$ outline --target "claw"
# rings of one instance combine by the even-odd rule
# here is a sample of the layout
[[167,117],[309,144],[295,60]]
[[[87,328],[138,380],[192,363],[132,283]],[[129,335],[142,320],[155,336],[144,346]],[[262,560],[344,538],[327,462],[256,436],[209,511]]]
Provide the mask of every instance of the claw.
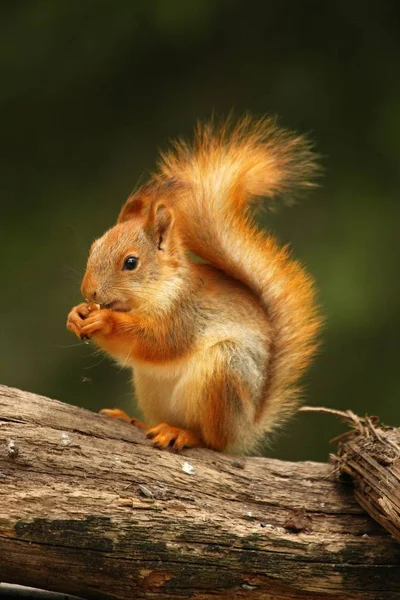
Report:
[[147,437],[152,440],[154,445],[159,448],[162,449],[170,448],[175,451],[179,451],[186,447],[199,447],[204,445],[201,440],[200,437],[188,430],[182,429],[168,425],[167,423],[162,423],[150,429],[147,433]]

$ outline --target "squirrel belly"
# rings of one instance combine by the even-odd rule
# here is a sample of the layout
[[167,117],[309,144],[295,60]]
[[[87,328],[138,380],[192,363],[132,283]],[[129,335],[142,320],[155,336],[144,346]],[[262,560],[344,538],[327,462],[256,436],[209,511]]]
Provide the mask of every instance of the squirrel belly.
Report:
[[[256,121],[246,118],[235,125],[228,121],[220,126],[211,123],[198,128],[193,144],[178,142],[161,160],[158,172],[126,201],[114,226],[92,245],[81,290],[87,302],[72,309],[66,325],[79,337],[88,337],[125,366],[133,367],[137,401],[153,428],[147,433],[159,447],[204,446],[223,451],[253,451],[262,436],[281,424],[297,407],[299,400],[299,379],[314,355],[320,321],[317,311],[313,281],[300,264],[269,235],[255,227],[251,207],[255,204],[310,187],[316,168],[310,146],[305,139],[281,129],[270,119]],[[191,252],[206,264],[199,264],[188,257]]]

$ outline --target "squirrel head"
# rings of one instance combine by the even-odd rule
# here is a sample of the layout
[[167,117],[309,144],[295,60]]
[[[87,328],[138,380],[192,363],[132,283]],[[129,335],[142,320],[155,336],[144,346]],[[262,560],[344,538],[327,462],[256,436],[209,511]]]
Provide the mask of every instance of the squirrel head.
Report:
[[128,198],[121,211],[116,225],[93,243],[89,254],[86,271],[81,286],[81,292],[87,302],[97,302],[101,307],[119,311],[128,311],[142,307],[150,306],[155,303],[159,306],[165,304],[171,294],[166,294],[166,286],[171,287],[171,282],[179,278],[179,268],[184,262],[184,256],[174,224],[173,212],[158,191],[143,189]]

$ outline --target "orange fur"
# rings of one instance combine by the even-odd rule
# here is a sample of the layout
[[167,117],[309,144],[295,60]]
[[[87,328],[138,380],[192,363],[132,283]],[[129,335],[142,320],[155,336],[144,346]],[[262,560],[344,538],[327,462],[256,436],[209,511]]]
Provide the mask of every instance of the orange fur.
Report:
[[[229,121],[218,128],[212,123],[198,129],[193,146],[180,142],[162,158],[159,171],[149,183],[129,198],[120,212],[118,223],[93,244],[82,286],[82,292],[89,305],[80,305],[71,311],[67,325],[76,335],[90,337],[122,364],[133,368],[137,399],[149,423],[159,426],[150,430],[159,447],[204,445],[219,450],[252,450],[263,435],[281,423],[296,407],[298,400],[298,380],[309,363],[316,346],[315,338],[319,325],[311,277],[272,237],[256,228],[249,210],[251,204],[263,197],[273,199],[278,194],[286,196],[293,187],[301,190],[311,186],[310,178],[316,171],[309,145],[304,139],[279,129],[273,120],[252,121],[246,117],[234,128]],[[137,268],[131,272],[124,268],[128,256],[138,258]],[[194,264],[187,255],[188,249],[209,264]]]
[[146,424],[139,420],[135,418],[131,418],[128,414],[120,409],[104,409],[100,410],[100,414],[104,414],[105,416],[110,417],[127,422],[139,428],[140,429],[147,430],[150,428]]

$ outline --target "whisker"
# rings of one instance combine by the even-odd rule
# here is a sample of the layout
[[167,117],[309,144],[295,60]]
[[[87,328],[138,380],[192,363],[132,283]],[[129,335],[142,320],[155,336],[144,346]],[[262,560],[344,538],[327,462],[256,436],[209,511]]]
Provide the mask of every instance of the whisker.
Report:
[[[92,346],[93,351],[86,355],[85,357],[88,358],[95,356],[100,356],[100,355],[105,357],[102,350],[101,349],[96,347],[97,346]],[[90,344],[90,342],[91,341],[87,340],[86,344]]]
[[68,265],[66,267],[74,273],[80,277],[83,277],[83,274],[77,271]]
[[53,344],[52,347],[57,348],[68,348],[82,346],[84,345],[84,342],[80,342],[76,343],[67,345],[61,345]]
[[70,274],[68,275],[68,279],[72,280],[74,282],[79,284],[81,282],[81,278],[79,278],[79,279],[74,276]]
[[121,371],[125,366],[127,362],[129,359],[131,353],[134,346],[134,345],[133,343],[126,358],[124,362],[120,368]]
[[87,370],[93,368],[97,366],[102,362],[105,360],[106,356],[104,355],[99,361],[94,364],[89,366],[83,367],[83,369]]

